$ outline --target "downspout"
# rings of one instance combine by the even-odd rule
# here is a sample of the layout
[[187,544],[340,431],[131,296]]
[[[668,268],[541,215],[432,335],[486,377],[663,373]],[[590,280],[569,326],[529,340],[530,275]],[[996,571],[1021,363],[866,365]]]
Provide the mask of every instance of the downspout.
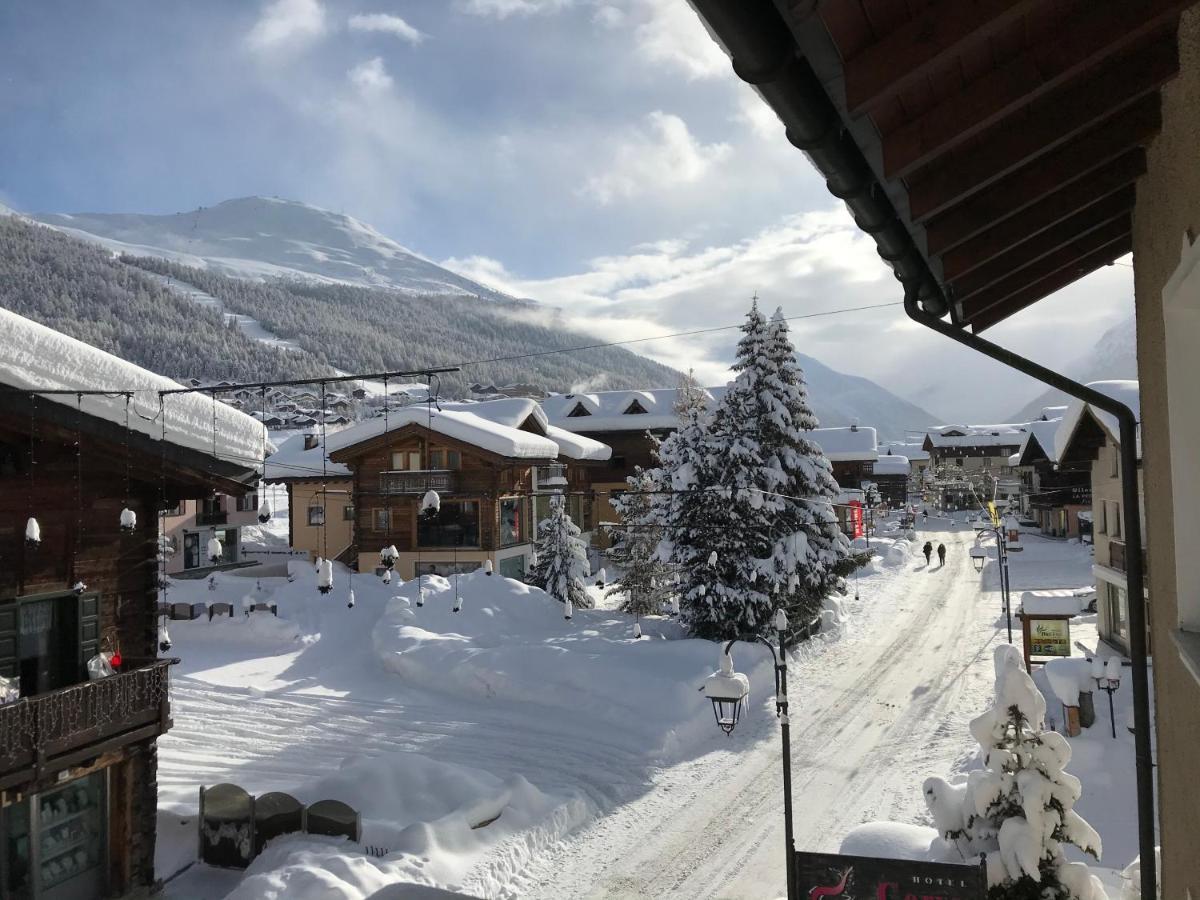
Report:
[[1157,900],[1157,887],[1154,788],[1146,630],[1146,607],[1144,593],[1144,558],[1141,536],[1140,501],[1138,487],[1137,420],[1129,407],[1110,397],[926,312],[918,301],[915,290],[905,289],[904,309],[911,319],[984,355],[1114,416],[1119,424],[1121,473],[1126,543],[1126,571],[1130,626],[1130,648],[1135,729],[1134,733],[1141,891],[1143,900]]

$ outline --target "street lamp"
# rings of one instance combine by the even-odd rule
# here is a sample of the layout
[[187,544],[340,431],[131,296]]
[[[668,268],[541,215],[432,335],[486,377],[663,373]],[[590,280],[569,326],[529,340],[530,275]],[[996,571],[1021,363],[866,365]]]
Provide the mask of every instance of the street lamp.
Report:
[[[750,636],[741,639],[749,643],[760,642],[769,649],[773,657],[776,686],[776,713],[781,725],[785,829],[785,864],[788,900],[798,900],[794,870],[795,848],[793,829],[790,736],[787,693],[785,643],[789,624],[785,611],[778,609],[772,623],[777,634],[778,652],[769,640],[761,636]],[[712,702],[717,724],[727,735],[731,734],[740,718],[743,705],[749,690],[749,681],[745,674],[734,672],[730,649],[737,639],[727,641],[722,650],[718,671],[709,676],[701,689]]]
[[970,555],[974,568],[977,573],[983,570],[986,559],[986,550],[977,544],[970,548]]
[[1122,666],[1120,657],[1111,656],[1105,661],[1097,655],[1092,657],[1091,668],[1091,677],[1096,681],[1098,689],[1103,690],[1108,694],[1110,709],[1110,722],[1112,737],[1116,738],[1113,695],[1119,687],[1122,674]]

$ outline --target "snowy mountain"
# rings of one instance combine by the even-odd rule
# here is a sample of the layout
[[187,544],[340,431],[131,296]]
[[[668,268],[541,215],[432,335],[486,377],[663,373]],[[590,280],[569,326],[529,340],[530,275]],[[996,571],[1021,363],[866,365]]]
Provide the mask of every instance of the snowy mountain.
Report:
[[[238,325],[245,334],[271,346],[298,349],[294,365],[316,372],[328,367],[351,371],[452,364],[467,359],[497,359],[446,380],[446,386],[461,394],[466,384],[528,382],[548,390],[567,391],[586,384],[596,389],[676,387],[679,377],[675,371],[620,347],[541,356],[537,353],[595,343],[593,336],[566,330],[554,310],[504,294],[438,266],[352,217],[293,201],[250,196],[187,212],[167,215],[121,213],[35,214],[25,217],[121,255],[156,284]],[[813,358],[801,355],[814,410],[823,425],[871,424],[887,439],[903,439],[905,429],[923,428],[940,419],[865,378],[839,373]],[[212,373],[215,356],[197,345],[189,356],[183,343],[178,353],[154,360],[134,354],[134,361],[171,374]],[[41,318],[86,340],[95,340],[97,330],[86,307],[65,311],[40,309]],[[120,325],[126,347],[142,347],[133,319]],[[22,314],[39,316],[39,301],[27,294]],[[397,323],[404,323],[404,340],[397,342],[392,334]],[[241,373],[253,364],[246,354],[236,369]],[[110,305],[103,316],[119,315],[120,305]],[[47,255],[71,252],[64,244]]]
[[[1063,372],[1080,383],[1085,384],[1095,381],[1119,379],[1137,379],[1136,336],[1135,319],[1132,314],[1103,334],[1092,351],[1064,367]],[[1068,404],[1071,398],[1056,389],[1047,389],[1023,408],[1011,421],[1024,422],[1036,418],[1044,407]]]
[[489,300],[513,298],[436,265],[352,217],[294,201],[260,197],[230,199],[211,207],[167,215],[112,213],[51,214],[34,212],[30,217],[84,239],[98,241],[116,252],[164,257],[183,264],[243,277],[304,276],[376,287],[384,287],[413,294],[471,296]]

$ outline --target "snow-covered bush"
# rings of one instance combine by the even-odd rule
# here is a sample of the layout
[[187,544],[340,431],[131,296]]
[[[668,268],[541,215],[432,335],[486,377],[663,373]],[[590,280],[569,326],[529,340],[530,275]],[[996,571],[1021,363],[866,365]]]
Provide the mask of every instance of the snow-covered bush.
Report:
[[532,570],[530,582],[570,608],[592,608],[593,599],[586,589],[583,580],[589,569],[585,542],[579,537],[581,531],[572,521],[566,509],[564,498],[560,493],[549,497],[549,516],[539,524],[536,562]]
[[1071,758],[1071,746],[1061,734],[1043,731],[1046,701],[1023,666],[1019,651],[1007,644],[995,650],[995,699],[992,707],[970,723],[970,731],[979,744],[984,767],[970,773],[965,783],[951,784],[940,778],[927,779],[923,787],[926,804],[944,838],[956,843],[965,857],[986,853],[990,900],[1108,900],[1104,887],[1085,864],[1066,861],[1062,845],[1071,844],[1099,859],[1102,845],[1097,832],[1072,809],[1083,791],[1079,779],[1064,771]]

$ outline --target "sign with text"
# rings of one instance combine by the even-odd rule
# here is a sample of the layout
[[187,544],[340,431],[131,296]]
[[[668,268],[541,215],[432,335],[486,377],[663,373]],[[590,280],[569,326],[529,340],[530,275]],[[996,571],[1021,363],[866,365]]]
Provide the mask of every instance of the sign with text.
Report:
[[935,900],[984,900],[986,893],[986,878],[982,865],[965,865],[828,854],[796,852],[794,856],[797,895],[804,900]]
[[863,505],[861,501],[853,499],[850,503],[850,521],[854,539],[859,538],[864,536],[863,512]]
[[1069,620],[1065,618],[1051,618],[1043,619],[1029,616],[1029,655],[1034,656],[1046,656],[1069,657],[1071,652]]

